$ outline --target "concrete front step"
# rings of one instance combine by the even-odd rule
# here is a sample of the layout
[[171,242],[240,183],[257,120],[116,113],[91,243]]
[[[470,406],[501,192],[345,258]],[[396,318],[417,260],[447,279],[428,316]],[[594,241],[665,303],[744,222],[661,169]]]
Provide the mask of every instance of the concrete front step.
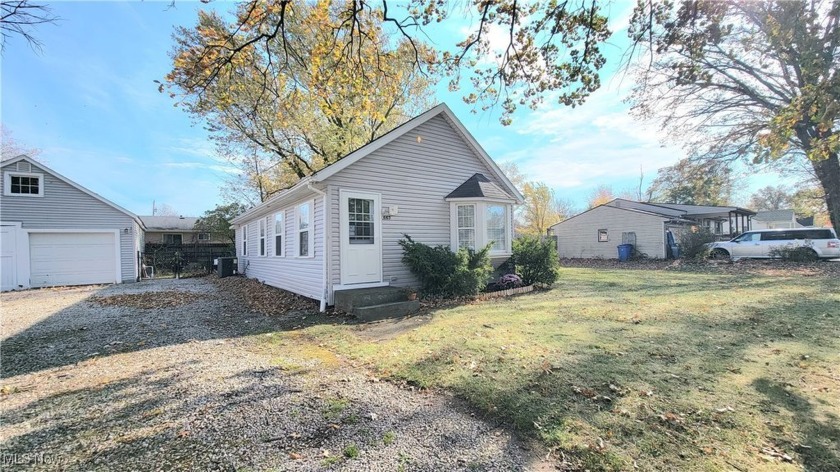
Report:
[[420,307],[420,302],[414,299],[409,301],[403,301],[386,303],[375,305],[361,307],[357,307],[350,312],[362,321],[373,321],[404,316],[418,311]]
[[381,287],[341,290],[335,292],[335,305],[337,309],[352,314],[355,308],[398,302],[405,301],[407,294],[404,288],[390,286]]

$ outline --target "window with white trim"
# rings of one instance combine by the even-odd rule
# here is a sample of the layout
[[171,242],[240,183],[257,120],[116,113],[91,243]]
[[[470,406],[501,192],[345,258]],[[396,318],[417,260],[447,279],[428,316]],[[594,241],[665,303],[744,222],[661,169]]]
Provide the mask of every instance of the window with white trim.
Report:
[[503,256],[511,254],[512,226],[512,205],[508,202],[484,200],[472,201],[464,199],[450,202],[451,234],[451,246],[454,250],[465,248],[479,250],[491,243],[490,252],[491,256]]
[[284,219],[284,212],[279,212],[274,215],[274,255],[280,257],[284,256],[284,236],[285,232]]
[[494,243],[490,251],[504,251],[507,247],[507,236],[508,230],[506,206],[498,204],[489,204],[486,206],[485,217],[487,243]]
[[299,205],[296,210],[296,226],[297,230],[296,247],[296,255],[299,257],[314,257],[313,210],[313,202],[310,201]]
[[608,230],[606,229],[598,229],[598,242],[607,242],[609,241],[608,234]]
[[474,249],[476,248],[475,227],[475,205],[470,204],[468,205],[457,205],[457,248],[465,248]]
[[248,253],[247,249],[248,229],[248,225],[244,225],[241,232],[242,234],[242,255],[247,257]]
[[4,176],[4,195],[9,196],[20,196],[39,197],[43,196],[44,188],[44,183],[43,174],[37,173],[6,172]]
[[181,245],[183,241],[183,237],[182,234],[173,234],[167,233],[163,235],[163,240],[164,244],[171,245]]
[[198,241],[209,241],[210,239],[210,233],[198,233],[198,238],[197,236]]
[[259,221],[259,256],[266,256],[266,219],[262,218]]

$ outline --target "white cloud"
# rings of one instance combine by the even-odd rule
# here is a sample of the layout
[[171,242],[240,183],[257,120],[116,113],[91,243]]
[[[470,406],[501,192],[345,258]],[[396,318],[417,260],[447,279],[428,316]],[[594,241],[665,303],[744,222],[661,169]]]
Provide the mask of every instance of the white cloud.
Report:
[[641,122],[629,114],[629,107],[621,101],[621,95],[608,87],[597,92],[581,107],[571,108],[554,105],[532,112],[522,122],[513,124],[513,131],[531,143],[519,150],[499,155],[501,161],[514,161],[529,178],[543,181],[556,188],[562,197],[570,193],[586,192],[602,184],[612,185],[617,190],[638,184],[641,165],[649,183],[659,167],[672,165],[684,156],[684,152],[676,146],[662,146],[661,137],[654,124]]

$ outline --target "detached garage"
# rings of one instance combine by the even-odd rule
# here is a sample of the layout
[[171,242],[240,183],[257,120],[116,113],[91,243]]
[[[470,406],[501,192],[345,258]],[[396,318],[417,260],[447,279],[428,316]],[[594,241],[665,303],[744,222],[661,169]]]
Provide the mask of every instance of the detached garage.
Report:
[[2,187],[0,203],[0,279],[3,291],[26,288],[130,282],[139,279],[139,256],[142,246],[143,230],[142,223],[135,215],[64,177],[26,156],[18,157],[2,162]]

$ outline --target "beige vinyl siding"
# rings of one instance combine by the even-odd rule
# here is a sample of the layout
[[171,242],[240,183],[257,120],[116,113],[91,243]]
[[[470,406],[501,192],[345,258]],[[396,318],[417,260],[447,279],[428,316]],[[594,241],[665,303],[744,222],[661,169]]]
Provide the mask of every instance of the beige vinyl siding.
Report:
[[[4,222],[22,222],[22,230],[31,229],[104,229],[119,230],[120,239],[121,271],[123,282],[130,282],[135,280],[137,276],[136,262],[137,258],[136,250],[139,233],[139,227],[131,216],[113,207],[70,185],[37,166],[32,164],[31,172],[43,174],[44,190],[43,197],[5,196],[5,178],[0,178],[0,214]],[[2,167],[3,172],[17,172],[17,162]],[[129,233],[124,231],[129,227]]]
[[[622,243],[622,232],[636,232],[636,249],[650,257],[657,258],[665,258],[664,237],[664,218],[648,214],[606,206],[601,206],[573,217],[552,227],[553,234],[557,236],[559,257],[564,258],[618,258],[617,246]],[[598,229],[607,229],[609,242],[598,242]]]
[[[496,179],[494,174],[464,141],[463,137],[443,116],[439,115],[325,180],[330,201],[330,265],[328,270],[330,286],[340,284],[340,241],[339,190],[344,189],[380,193],[382,208],[398,205],[398,214],[389,220],[379,220],[382,238],[383,280],[397,286],[416,286],[416,280],[401,262],[402,250],[398,242],[406,233],[415,240],[430,245],[450,245],[450,204],[443,198],[476,173],[481,173],[491,179]],[[495,182],[504,188],[503,182]]]
[[[323,275],[324,199],[320,197],[310,197],[283,207],[285,234],[283,240],[285,257],[274,257],[274,226],[273,217],[278,211],[273,210],[242,223],[248,225],[248,256],[238,256],[239,271],[248,277],[257,279],[267,284],[313,299],[320,300],[323,295]],[[314,200],[313,226],[310,230],[314,232],[314,243],[311,249],[314,253],[314,257],[296,257],[294,240],[297,236],[295,212],[299,204]],[[266,256],[259,256],[259,219],[266,220]],[[241,243],[237,240],[237,254],[241,254]],[[241,234],[241,227],[236,232],[238,238]]]

